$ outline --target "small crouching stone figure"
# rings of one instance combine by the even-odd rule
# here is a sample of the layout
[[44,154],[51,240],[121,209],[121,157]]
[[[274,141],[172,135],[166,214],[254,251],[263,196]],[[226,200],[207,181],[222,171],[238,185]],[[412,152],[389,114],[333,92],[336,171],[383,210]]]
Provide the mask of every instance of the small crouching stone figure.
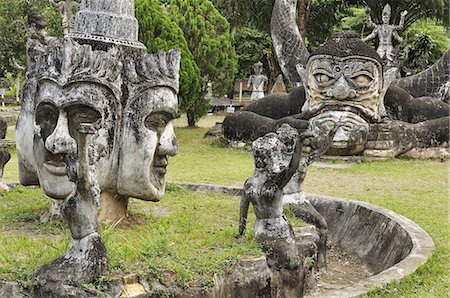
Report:
[[68,224],[73,240],[71,246],[63,256],[40,268],[34,274],[34,289],[36,297],[51,297],[55,293],[70,297],[87,297],[88,293],[79,286],[96,280],[108,271],[108,259],[106,250],[98,230],[97,216],[100,199],[100,188],[96,176],[96,165],[104,148],[100,148],[91,141],[96,131],[91,124],[82,124],[79,129],[79,135],[76,153],[66,155],[65,160],[67,172],[70,180],[76,184],[76,188],[64,201],[61,207],[61,212]]

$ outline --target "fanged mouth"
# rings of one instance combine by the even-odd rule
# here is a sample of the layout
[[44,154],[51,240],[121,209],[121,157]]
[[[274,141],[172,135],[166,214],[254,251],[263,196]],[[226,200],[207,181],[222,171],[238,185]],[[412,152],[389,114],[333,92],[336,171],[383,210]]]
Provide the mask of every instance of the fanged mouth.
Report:
[[356,107],[350,106],[343,106],[334,105],[330,106],[326,106],[320,109],[314,113],[310,115],[310,118],[313,118],[323,113],[335,111],[348,112],[350,112],[357,115],[363,119],[368,123],[372,122],[371,121],[371,117],[370,117],[360,109]]

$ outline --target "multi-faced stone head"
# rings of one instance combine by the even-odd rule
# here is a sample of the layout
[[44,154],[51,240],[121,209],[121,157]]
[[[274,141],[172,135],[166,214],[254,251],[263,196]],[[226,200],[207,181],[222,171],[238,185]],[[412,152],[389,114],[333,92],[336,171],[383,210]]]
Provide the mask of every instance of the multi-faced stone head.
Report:
[[[102,0],[97,2],[82,1],[73,33],[62,42],[55,42],[51,45],[41,45],[44,54],[39,56],[28,69],[26,86],[23,99],[23,108],[16,128],[18,139],[18,148],[21,182],[25,184],[40,184],[49,197],[60,199],[67,197],[74,189],[75,185],[67,177],[64,160],[67,156],[77,153],[78,127],[83,124],[92,123],[96,130],[93,139],[101,157],[97,165],[97,178],[102,191],[127,197],[131,196],[147,200],[160,200],[164,191],[164,180],[167,164],[167,157],[176,154],[177,143],[174,135],[172,121],[178,114],[178,105],[177,101],[180,55],[179,51],[162,52],[154,55],[148,55],[143,44],[137,42],[137,22],[134,17],[134,1],[116,1]],[[100,19],[108,21],[101,26],[97,26]]]
[[95,145],[102,153],[102,157],[99,163],[99,182],[106,188],[115,188],[114,172],[117,168],[114,150],[117,146],[117,135],[121,132],[116,124],[120,122],[121,98],[120,86],[122,66],[118,59],[118,53],[114,51],[93,51],[89,45],[82,46],[69,39],[51,49],[48,55],[42,58],[36,65],[35,92],[30,92],[23,99],[32,110],[27,119],[20,118],[17,127],[17,134],[28,137],[32,142],[32,152],[25,151],[19,162],[30,162],[34,165],[39,183],[48,196],[58,199],[63,199],[74,190],[75,184],[68,179],[65,161],[66,156],[77,153],[77,144],[79,136],[79,127],[83,124],[93,124],[96,130],[95,137]]
[[334,35],[331,40],[311,54],[305,69],[299,67],[299,71],[303,78],[307,99],[302,109],[303,117],[315,120],[310,123],[315,131],[325,130],[323,135],[327,135],[338,121],[341,125],[333,140],[332,148],[342,148],[346,146],[352,148],[348,154],[356,154],[359,149],[364,148],[369,123],[379,121],[383,113],[384,109],[382,98],[383,88],[383,81],[382,62],[377,53],[357,37],[354,33],[345,30]]

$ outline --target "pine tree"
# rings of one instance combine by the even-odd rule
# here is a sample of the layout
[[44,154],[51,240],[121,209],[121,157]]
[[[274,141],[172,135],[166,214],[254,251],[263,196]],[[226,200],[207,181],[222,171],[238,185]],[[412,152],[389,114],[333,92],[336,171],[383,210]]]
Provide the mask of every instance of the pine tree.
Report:
[[209,103],[204,98],[208,81],[212,82],[213,89],[214,93],[223,94],[229,89],[233,82],[237,68],[237,57],[232,44],[232,40],[229,23],[218,11],[211,2],[210,0],[170,0],[167,8],[172,20],[176,22],[183,32],[186,40],[200,71],[202,79],[202,87],[201,96],[197,98],[195,104],[192,109],[187,111],[188,121],[189,125],[194,125],[200,116],[204,115],[209,107]]
[[180,89],[178,96],[180,110],[183,112],[191,111],[196,104],[196,102],[200,95],[201,80],[199,68],[196,63],[185,39],[182,31],[175,22],[168,17],[164,7],[160,5],[158,0],[135,0],[136,14],[140,27],[139,32],[139,40],[147,46],[149,53],[155,53],[161,51],[165,51],[176,48],[181,50]]

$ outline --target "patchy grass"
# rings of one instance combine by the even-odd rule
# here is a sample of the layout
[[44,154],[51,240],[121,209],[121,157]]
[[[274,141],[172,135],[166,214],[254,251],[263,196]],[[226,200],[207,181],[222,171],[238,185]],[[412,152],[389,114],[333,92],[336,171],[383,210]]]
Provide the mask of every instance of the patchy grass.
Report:
[[[129,208],[135,221],[120,223],[118,228],[103,225],[102,234],[110,255],[113,273],[138,271],[149,277],[157,277],[164,268],[177,270],[177,282],[182,285],[210,285],[213,272],[226,272],[240,256],[261,253],[251,238],[254,216],[250,209],[247,237],[240,240],[234,238],[238,225],[239,200],[225,196],[214,194],[193,193],[172,186],[163,200],[157,204],[132,200]],[[305,190],[308,192],[370,202],[392,210],[416,222],[429,233],[435,242],[436,248],[430,260],[411,275],[400,281],[370,292],[368,297],[447,297],[449,289],[449,265],[450,251],[448,246],[450,242],[449,203],[448,163],[432,160],[422,161],[399,159],[381,161],[354,163],[350,169],[326,169],[311,167],[305,181]],[[70,237],[64,223],[38,224],[37,217],[48,208],[49,201],[40,190],[18,189],[3,195],[0,200],[0,279],[19,280],[26,285],[32,272],[41,265],[62,254],[69,244]],[[180,145],[180,155],[170,159],[168,180],[180,182],[212,183],[233,186],[242,186],[244,182],[254,172],[251,152],[211,146],[211,140],[202,138],[207,128],[191,128],[177,127],[176,132]],[[11,161],[5,170],[5,180],[18,180],[16,162]],[[171,214],[167,217],[161,216],[159,211],[164,210]],[[178,122],[178,126],[184,126],[183,122]],[[216,122],[210,119],[204,123]]]
[[222,148],[215,146],[211,146],[211,138],[204,139],[203,137],[208,128],[176,128],[175,130],[180,146],[179,154],[169,160],[168,179],[174,182],[185,182],[212,183],[230,186],[242,186],[243,182],[253,173],[253,162],[251,153],[243,150],[228,148]]
[[[130,201],[130,218],[115,224],[106,224],[101,226],[101,233],[110,258],[112,275],[138,272],[141,277],[158,278],[165,269],[176,270],[176,283],[182,287],[197,286],[206,287],[212,284],[214,274],[222,275],[231,271],[235,263],[241,258],[247,256],[258,256],[262,254],[259,247],[252,236],[252,229],[255,219],[253,215],[249,219],[249,230],[246,237],[237,239],[239,199],[219,194],[194,193],[178,187],[170,186],[163,201],[156,203],[152,203],[135,200]],[[38,189],[28,189],[20,187],[1,196],[0,203],[0,280],[17,280],[26,290],[30,286],[33,272],[39,267],[62,255],[70,244],[70,233],[62,221],[39,223],[39,217],[49,208],[50,200]]]

